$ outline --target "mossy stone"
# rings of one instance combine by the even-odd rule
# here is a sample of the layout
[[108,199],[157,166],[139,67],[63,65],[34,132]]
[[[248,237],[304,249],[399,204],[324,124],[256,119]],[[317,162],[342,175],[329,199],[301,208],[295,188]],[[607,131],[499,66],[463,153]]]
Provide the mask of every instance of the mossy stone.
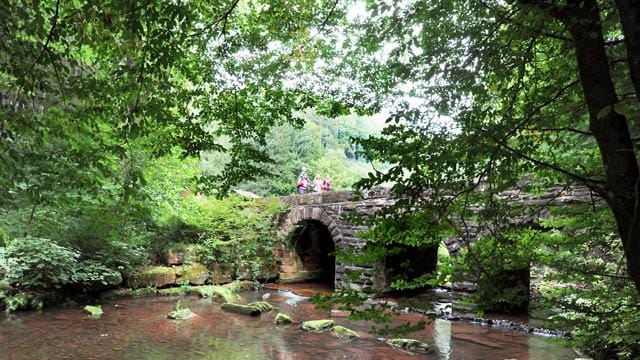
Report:
[[170,312],[167,316],[168,318],[176,320],[185,320],[195,316],[195,314],[188,308],[180,308]]
[[257,301],[259,302],[254,302],[247,305],[251,306],[255,306],[256,307],[263,313],[273,310],[273,306],[269,303],[265,301]]
[[258,316],[262,313],[259,308],[255,306],[243,305],[241,304],[225,303],[221,305],[221,309],[224,311],[236,313],[244,315],[254,316]]
[[204,285],[206,281],[209,277],[209,272],[207,268],[203,265],[199,263],[195,263],[188,265],[184,265],[177,267],[175,271],[176,275],[176,283],[183,283],[187,282],[192,285]]
[[293,322],[290,316],[286,314],[280,313],[279,313],[276,315],[275,322],[276,325],[283,325],[290,324]]
[[335,325],[332,329],[333,334],[337,337],[344,341],[351,341],[360,337],[355,331],[339,325]]
[[331,320],[326,319],[322,320],[314,320],[306,321],[302,323],[301,328],[304,330],[318,332],[322,332],[331,329],[334,325],[334,320]]
[[91,318],[95,319],[99,318],[103,315],[103,311],[100,305],[97,306],[87,305],[83,308],[84,312],[85,312],[89,314]]
[[128,287],[133,288],[156,287],[162,287],[176,284],[176,276],[175,271],[172,267],[151,266],[139,270],[129,276],[126,282]]
[[400,338],[392,339],[387,340],[387,344],[395,348],[403,350],[420,352],[425,353],[431,350],[429,345],[423,342],[416,340],[412,339]]

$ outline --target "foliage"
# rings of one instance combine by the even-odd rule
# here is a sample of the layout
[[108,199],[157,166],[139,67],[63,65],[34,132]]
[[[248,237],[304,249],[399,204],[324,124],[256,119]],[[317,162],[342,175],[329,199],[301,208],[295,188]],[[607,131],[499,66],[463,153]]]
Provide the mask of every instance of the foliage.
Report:
[[76,250],[60,245],[49,239],[28,236],[28,237],[13,239],[9,245],[0,252],[0,266],[4,272],[4,280],[14,289],[8,292],[16,294],[12,296],[7,295],[4,300],[9,311],[30,306],[34,308],[42,308],[44,300],[65,288],[75,285],[80,286],[86,290],[90,290],[99,285],[107,286],[120,281],[120,272],[108,267],[101,262],[89,260],[80,260],[81,254]]
[[[372,94],[361,99],[373,109],[387,103],[391,112],[381,136],[358,140],[367,159],[391,164],[388,170],[375,171],[357,184],[361,189],[391,182],[395,196],[405,199],[389,211],[400,214],[394,221],[418,211],[431,210],[458,238],[479,239],[476,245],[467,244],[464,261],[452,258],[451,265],[463,265],[459,272],[474,275],[486,284],[503,272],[529,264],[547,264],[550,256],[563,261],[553,269],[573,269],[577,275],[559,270],[560,282],[577,285],[575,298],[597,305],[611,298],[589,288],[601,288],[600,281],[610,276],[604,267],[589,260],[586,253],[562,248],[585,266],[576,267],[564,256],[555,257],[544,251],[562,245],[561,228],[541,229],[536,226],[508,230],[510,211],[497,200],[506,189],[543,188],[551,184],[581,184],[605,200],[616,226],[607,228],[615,236],[606,235],[617,250],[602,263],[611,264],[622,272],[615,274],[620,283],[615,288],[619,304],[627,304],[625,287],[635,285],[640,292],[639,230],[636,210],[638,169],[635,135],[638,131],[638,74],[637,61],[640,51],[631,39],[637,38],[640,31],[627,1],[557,1],[516,1],[366,2],[365,14],[354,17],[346,32],[350,37],[341,43],[341,61],[330,64],[338,73],[357,77],[360,85]],[[581,324],[593,336],[620,349],[637,347],[625,335],[633,326],[604,336],[587,325],[588,321]],[[502,289],[483,298],[506,303],[508,293]],[[587,319],[606,322],[601,311],[594,315],[582,309]],[[588,224],[591,215],[575,216]],[[522,214],[531,218],[541,218],[540,214]],[[604,239],[591,231],[595,242]],[[530,180],[528,185],[520,180],[527,175]],[[429,245],[432,234],[423,240]],[[443,274],[451,270],[443,266]]]
[[199,229],[198,239],[201,255],[205,261],[227,263],[242,272],[247,272],[250,279],[256,279],[260,277],[262,269],[268,269],[275,264],[272,252],[273,248],[278,241],[283,241],[277,235],[274,225],[282,210],[276,201],[251,201],[233,196],[224,201],[208,200],[202,199],[198,200],[201,206],[199,214],[191,213],[191,218],[185,220]]
[[73,277],[78,264],[79,252],[59,245],[49,239],[29,237],[14,239],[4,252],[3,266],[5,271],[5,279],[13,285],[25,290],[44,291],[62,287],[73,282]]
[[[351,114],[329,119],[310,109],[298,114],[306,123],[301,129],[288,124],[275,127],[266,136],[264,149],[273,161],[262,168],[270,174],[253,180],[241,181],[236,187],[262,196],[289,195],[295,192],[295,181],[302,167],[306,167],[311,177],[320,174],[323,179],[327,174],[331,177],[333,190],[351,189],[354,183],[372,169],[372,165],[361,157],[353,139],[365,137],[379,133],[381,122],[380,117],[368,117]],[[215,153],[205,153],[202,165],[204,176],[218,174],[229,158]]]
[[624,277],[624,264],[621,260],[621,249],[616,238],[615,224],[607,208],[601,206],[594,209],[587,209],[580,207],[553,211],[554,217],[544,222],[545,231],[539,234],[544,244],[536,249],[536,257],[545,270],[543,283],[539,290],[541,304],[549,309],[555,309],[549,326],[571,328],[572,344],[581,347],[595,358],[609,358],[632,359],[640,355],[640,345],[637,341],[640,336],[640,325],[637,320],[640,316],[640,310],[633,288]]

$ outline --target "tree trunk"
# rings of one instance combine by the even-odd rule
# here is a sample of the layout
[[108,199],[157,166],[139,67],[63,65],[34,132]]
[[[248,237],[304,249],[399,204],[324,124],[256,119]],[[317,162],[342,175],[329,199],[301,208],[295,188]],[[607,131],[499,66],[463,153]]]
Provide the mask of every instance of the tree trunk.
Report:
[[600,192],[611,208],[614,214],[626,257],[628,271],[640,295],[640,232],[638,194],[638,188],[640,179],[638,165],[626,117],[616,112],[614,106],[618,102],[605,51],[605,45],[600,22],[600,15],[596,0],[569,0],[564,10],[556,15],[564,23],[573,38],[581,82],[590,118],[590,129],[594,135],[598,144],[603,163],[607,187]]
[[621,20],[624,37],[624,41],[627,52],[628,62],[631,78],[635,91],[637,100],[640,100],[640,0],[617,0],[616,3]]

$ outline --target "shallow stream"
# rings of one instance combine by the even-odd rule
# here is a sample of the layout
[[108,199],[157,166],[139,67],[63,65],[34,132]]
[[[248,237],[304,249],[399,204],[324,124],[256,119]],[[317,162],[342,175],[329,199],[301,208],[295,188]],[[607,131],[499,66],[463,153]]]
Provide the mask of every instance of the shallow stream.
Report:
[[[0,359],[218,359],[224,360],[245,359],[368,359],[434,359],[451,360],[476,359],[561,360],[578,358],[573,351],[561,347],[550,338],[519,332],[495,329],[460,321],[435,320],[425,330],[405,336],[428,343],[433,348],[430,354],[410,354],[390,347],[377,336],[367,333],[372,324],[349,321],[343,312],[319,310],[305,299],[314,289],[297,289],[296,293],[286,290],[266,289],[260,291],[243,293],[243,301],[249,302],[261,299],[265,293],[275,310],[257,317],[252,317],[223,312],[218,303],[196,297],[159,297],[110,301],[101,303],[104,313],[101,318],[93,320],[82,311],[82,307],[53,308],[38,312],[26,312],[0,316]],[[311,333],[300,330],[300,321],[333,318],[336,324],[345,326],[358,332],[361,338],[350,342],[344,342],[328,333]],[[174,309],[178,300],[197,315],[193,318],[181,321],[169,320],[166,315]],[[290,314],[294,321],[293,325],[275,326],[274,319],[278,312]],[[424,319],[423,315],[407,313],[394,320],[396,324]]]

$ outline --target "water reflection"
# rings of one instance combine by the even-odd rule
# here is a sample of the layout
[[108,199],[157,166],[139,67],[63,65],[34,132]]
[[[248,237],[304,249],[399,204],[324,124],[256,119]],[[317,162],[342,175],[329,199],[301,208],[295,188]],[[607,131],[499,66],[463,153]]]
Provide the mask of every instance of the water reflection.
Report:
[[435,345],[436,350],[442,360],[449,360],[451,357],[451,322],[447,320],[437,319],[434,322],[433,340]]
[[[259,317],[249,317],[221,312],[219,304],[193,297],[181,299],[183,306],[189,307],[197,316],[185,321],[168,320],[166,314],[175,308],[177,298],[130,299],[103,303],[104,315],[100,320],[90,320],[80,307],[49,309],[39,313],[22,313],[0,317],[0,359],[20,360],[25,359],[216,359],[228,360],[249,359],[299,360],[304,359],[360,359],[364,360],[393,359],[403,360],[420,358],[449,360],[484,359],[553,360],[574,359],[573,352],[562,348],[545,338],[522,333],[503,331],[461,322],[454,322],[438,319],[424,330],[407,336],[430,344],[435,351],[427,355],[416,356],[393,349],[368,332],[373,324],[349,321],[343,312],[318,310],[302,296],[280,290],[269,290],[268,300],[277,310]],[[314,334],[302,331],[298,325],[300,321],[331,318],[338,324],[354,329],[362,338],[346,344],[329,333]],[[288,326],[274,326],[274,318],[278,311],[291,315],[296,324]],[[425,316],[418,314],[402,314],[394,323],[424,320]],[[244,293],[244,302],[261,299],[265,292]]]

